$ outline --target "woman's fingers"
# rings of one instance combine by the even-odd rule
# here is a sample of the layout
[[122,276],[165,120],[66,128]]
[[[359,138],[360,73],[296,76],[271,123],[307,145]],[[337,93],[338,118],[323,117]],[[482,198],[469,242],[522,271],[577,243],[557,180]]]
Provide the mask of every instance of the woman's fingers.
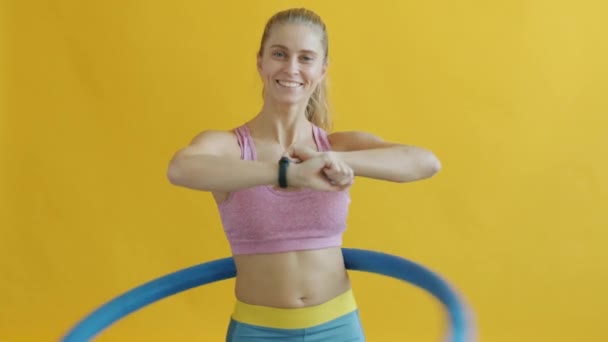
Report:
[[349,166],[344,163],[340,162],[332,161],[324,170],[326,177],[330,179],[332,183],[341,186],[346,186],[352,184],[354,178],[354,174],[352,170]]
[[[320,154],[315,157],[301,161],[292,165],[288,170],[292,178],[290,183],[296,186],[313,188],[317,190],[330,191],[338,191],[343,190],[351,186],[354,180],[354,172],[347,164],[329,154]],[[290,154],[293,159],[294,154]]]

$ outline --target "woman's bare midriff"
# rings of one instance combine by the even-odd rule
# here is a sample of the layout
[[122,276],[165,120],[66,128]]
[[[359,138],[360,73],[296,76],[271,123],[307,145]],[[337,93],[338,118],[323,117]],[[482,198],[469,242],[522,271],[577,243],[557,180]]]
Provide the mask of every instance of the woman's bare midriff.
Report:
[[234,256],[235,263],[237,268],[236,287],[236,297],[241,301],[249,304],[283,308],[295,308],[318,305],[327,301],[349,290],[351,285],[344,265],[341,247],[333,247],[324,249],[267,254],[243,255]]

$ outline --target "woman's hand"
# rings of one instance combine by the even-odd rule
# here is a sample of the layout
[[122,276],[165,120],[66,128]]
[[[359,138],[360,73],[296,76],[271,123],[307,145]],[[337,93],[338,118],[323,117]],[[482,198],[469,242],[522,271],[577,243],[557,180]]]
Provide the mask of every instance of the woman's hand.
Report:
[[344,162],[338,158],[333,153],[329,152],[325,152],[324,155],[329,161],[329,166],[323,170],[325,175],[330,181],[331,183],[345,188],[349,187],[353,184],[354,180],[354,173],[351,167]]
[[334,154],[330,152],[319,152],[307,147],[294,146],[289,149],[288,152],[290,158],[302,161],[302,163],[293,166],[308,164],[317,166],[317,167],[322,165],[315,176],[323,176],[325,182],[341,190],[348,188],[354,183],[354,171],[346,163],[341,160]]

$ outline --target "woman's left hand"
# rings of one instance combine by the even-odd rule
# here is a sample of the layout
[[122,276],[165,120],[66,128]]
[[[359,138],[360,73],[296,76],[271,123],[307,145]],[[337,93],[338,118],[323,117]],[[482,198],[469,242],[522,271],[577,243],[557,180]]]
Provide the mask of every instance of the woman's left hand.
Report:
[[334,153],[330,151],[326,152],[319,152],[305,146],[292,146],[288,151],[291,158],[305,161],[311,158],[321,156],[327,160],[329,166],[324,168],[323,172],[332,184],[347,188],[352,185],[354,181],[354,173],[351,167],[344,162]]

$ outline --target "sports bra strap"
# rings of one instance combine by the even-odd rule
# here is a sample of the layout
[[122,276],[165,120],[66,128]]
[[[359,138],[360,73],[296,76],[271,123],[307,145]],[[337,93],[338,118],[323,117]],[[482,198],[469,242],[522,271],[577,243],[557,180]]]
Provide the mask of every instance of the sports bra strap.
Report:
[[248,128],[245,124],[235,129],[234,130],[238,140],[239,145],[241,149],[241,158],[244,160],[255,160],[256,158],[255,148]]

